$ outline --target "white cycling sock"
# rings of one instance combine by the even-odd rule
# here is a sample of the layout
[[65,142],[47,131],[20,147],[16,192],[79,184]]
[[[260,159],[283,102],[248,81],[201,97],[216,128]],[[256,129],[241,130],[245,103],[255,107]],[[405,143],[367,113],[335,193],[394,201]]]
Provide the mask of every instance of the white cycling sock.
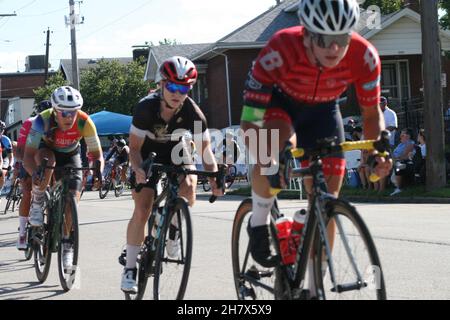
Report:
[[128,269],[132,269],[136,268],[136,266],[137,258],[141,249],[141,246],[128,245],[128,243],[126,247],[127,252],[126,259],[126,268]]
[[28,217],[24,217],[20,216],[19,219],[19,235],[24,237],[25,233],[26,226],[28,222]]
[[45,191],[41,191],[38,186],[33,186],[32,195],[32,203],[35,204],[41,204],[44,202],[45,196]]
[[269,225],[270,221],[269,214],[272,207],[274,203],[275,197],[269,198],[263,198],[258,195],[252,190],[252,209],[253,213],[250,224],[251,224],[251,227],[256,227],[260,226]]

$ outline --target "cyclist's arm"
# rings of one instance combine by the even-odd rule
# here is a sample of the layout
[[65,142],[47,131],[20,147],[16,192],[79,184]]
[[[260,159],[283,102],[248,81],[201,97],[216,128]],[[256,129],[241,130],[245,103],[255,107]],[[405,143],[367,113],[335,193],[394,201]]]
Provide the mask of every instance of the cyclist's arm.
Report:
[[44,127],[44,122],[42,118],[38,117],[34,122],[30,131],[27,138],[24,153],[24,166],[29,175],[32,176],[39,166],[37,165],[35,159],[38,152],[41,141],[43,137]]
[[371,140],[374,139],[379,139],[381,131],[385,129],[384,119],[381,110],[378,105],[376,105],[372,107],[361,108],[363,117],[363,125],[364,137]]
[[98,138],[96,127],[91,118],[87,118],[82,134],[85,140],[87,147],[88,152],[92,155],[93,162],[100,161],[100,171],[103,172],[104,168],[104,161],[103,154],[99,137]]
[[209,131],[206,131],[203,135],[202,144],[200,149],[196,145],[197,150],[202,150],[203,150],[202,155],[202,159],[204,167],[206,171],[215,172],[219,169],[218,168],[216,160],[212,151],[210,138]]

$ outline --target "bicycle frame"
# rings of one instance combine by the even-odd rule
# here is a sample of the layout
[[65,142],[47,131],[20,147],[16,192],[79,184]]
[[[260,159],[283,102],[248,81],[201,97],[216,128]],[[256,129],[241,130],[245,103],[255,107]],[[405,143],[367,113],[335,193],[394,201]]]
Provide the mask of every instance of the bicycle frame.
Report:
[[61,180],[57,181],[55,185],[51,187],[49,193],[48,191],[49,206],[51,209],[50,216],[51,214],[52,228],[51,232],[52,236],[51,239],[50,248],[52,252],[58,252],[58,246],[62,237],[60,233],[61,230],[62,216],[67,213],[65,212],[66,206],[66,197],[69,196],[70,191],[69,188],[69,183],[71,176],[67,177],[63,177]]

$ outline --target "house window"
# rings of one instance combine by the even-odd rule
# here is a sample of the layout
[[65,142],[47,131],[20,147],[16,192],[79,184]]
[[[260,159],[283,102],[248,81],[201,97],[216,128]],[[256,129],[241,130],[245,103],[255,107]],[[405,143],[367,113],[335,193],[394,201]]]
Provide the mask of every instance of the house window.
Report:
[[206,89],[206,79],[205,75],[201,74],[200,74],[195,85],[194,86],[192,90],[192,97],[194,101],[200,105],[204,103],[207,98]]
[[400,100],[405,100],[410,99],[410,87],[409,66],[407,60],[403,60],[399,61],[382,61],[382,79],[381,83],[383,95]]

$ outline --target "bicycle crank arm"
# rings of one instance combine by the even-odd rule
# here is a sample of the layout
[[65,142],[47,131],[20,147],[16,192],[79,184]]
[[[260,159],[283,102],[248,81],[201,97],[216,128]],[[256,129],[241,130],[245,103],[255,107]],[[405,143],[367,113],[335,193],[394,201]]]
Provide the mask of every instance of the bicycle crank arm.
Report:
[[365,282],[358,281],[358,282],[352,284],[348,284],[338,285],[336,289],[336,287],[331,289],[331,292],[336,293],[340,293],[357,290],[362,290],[360,289],[365,288],[369,285]]

